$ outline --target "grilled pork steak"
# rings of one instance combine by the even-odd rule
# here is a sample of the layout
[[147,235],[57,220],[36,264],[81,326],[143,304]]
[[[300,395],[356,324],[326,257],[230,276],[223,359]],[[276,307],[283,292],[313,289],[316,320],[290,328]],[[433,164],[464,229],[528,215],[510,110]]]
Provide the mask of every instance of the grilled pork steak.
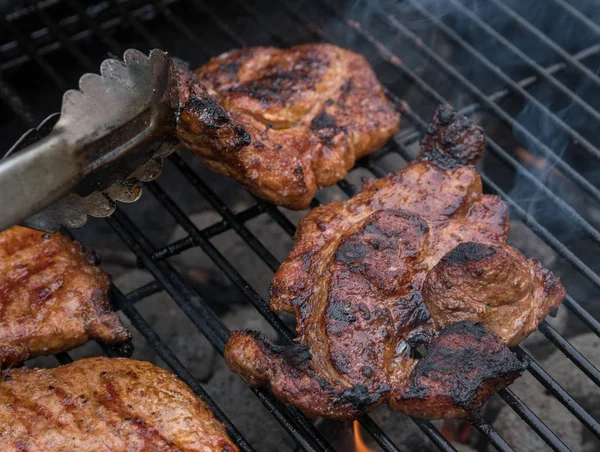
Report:
[[186,103],[181,113],[177,132],[178,138],[216,172],[232,177],[253,193],[276,204],[295,209],[307,208],[318,187],[329,186],[342,179],[358,158],[376,151],[397,131],[399,117],[386,97],[370,66],[362,56],[329,44],[306,44],[287,49],[259,47],[236,50],[212,59],[194,74],[179,66],[180,98]]
[[[482,129],[448,107],[440,107],[433,117],[418,157],[397,173],[366,184],[361,192],[348,201],[338,201],[316,208],[299,223],[294,247],[275,275],[271,286],[271,308],[296,314],[299,343],[290,347],[275,346],[257,332],[234,331],[224,351],[229,367],[254,386],[269,384],[276,396],[310,414],[338,418],[352,418],[386,401],[392,410],[427,418],[464,417],[484,403],[490,395],[511,383],[527,367],[508,348],[533,333],[541,319],[561,302],[566,293],[558,280],[534,259],[527,259],[506,244],[509,222],[506,204],[494,196],[482,194],[481,179],[473,166],[482,155],[485,139]],[[420,360],[414,350],[421,345],[427,347],[427,355]]]
[[198,451],[233,452],[239,450],[228,437],[223,425],[215,419],[209,408],[182,382],[173,375],[148,363],[122,358],[88,358],[53,369],[15,369],[0,372],[0,450],[5,451],[148,451]]
[[92,255],[86,253],[80,243],[72,241],[58,233],[48,235],[36,230],[15,226],[0,233],[0,367],[10,366],[32,357],[56,353],[76,347],[93,338],[109,344],[121,344],[130,340],[130,335],[118,316],[111,311],[108,300],[109,277],[96,266]]

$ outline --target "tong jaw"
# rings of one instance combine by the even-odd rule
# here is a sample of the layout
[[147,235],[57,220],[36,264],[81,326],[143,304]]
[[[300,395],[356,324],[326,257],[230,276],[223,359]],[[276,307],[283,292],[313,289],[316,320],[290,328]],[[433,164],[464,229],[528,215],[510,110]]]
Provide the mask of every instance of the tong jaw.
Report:
[[64,93],[61,113],[49,116],[38,127],[27,132],[10,150],[5,161],[0,162],[0,201],[3,206],[13,206],[0,221],[0,230],[19,222],[27,226],[50,232],[57,230],[60,226],[79,227],[85,224],[88,216],[103,217],[111,215],[116,207],[116,202],[135,202],[142,194],[141,182],[153,180],[161,173],[164,158],[175,149],[169,140],[175,124],[175,112],[178,100],[171,79],[171,62],[165,52],[155,49],[147,56],[135,49],[125,51],[123,62],[112,58],[101,63],[100,74],[86,74],[80,78],[79,90],[71,90]]

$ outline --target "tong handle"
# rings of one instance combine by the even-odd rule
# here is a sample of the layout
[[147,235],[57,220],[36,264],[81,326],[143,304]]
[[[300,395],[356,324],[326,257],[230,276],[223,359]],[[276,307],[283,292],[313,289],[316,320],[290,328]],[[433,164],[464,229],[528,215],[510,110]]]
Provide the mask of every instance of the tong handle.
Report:
[[20,222],[64,196],[76,186],[78,182],[79,161],[70,153],[66,152],[66,141],[61,135],[51,135],[29,147],[27,151],[17,153],[7,158],[0,167],[0,205],[2,205],[2,214],[0,218],[0,231]]

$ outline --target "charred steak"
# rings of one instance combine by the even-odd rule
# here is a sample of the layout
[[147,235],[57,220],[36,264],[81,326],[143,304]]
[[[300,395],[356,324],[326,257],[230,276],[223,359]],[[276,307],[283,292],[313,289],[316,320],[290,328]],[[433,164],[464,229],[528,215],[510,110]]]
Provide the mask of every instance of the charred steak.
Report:
[[[498,197],[482,194],[481,179],[473,166],[483,154],[485,137],[482,129],[447,106],[437,109],[416,159],[395,174],[367,183],[361,192],[348,201],[338,201],[316,208],[299,223],[294,247],[272,280],[271,309],[295,313],[297,320],[298,344],[288,347],[275,346],[257,332],[237,331],[232,334],[224,353],[230,368],[254,386],[269,384],[276,396],[310,414],[336,418],[353,418],[385,401],[392,410],[427,418],[464,417],[482,405],[493,393],[511,383],[527,366],[508,349],[532,333],[543,318],[561,302],[566,292],[558,280],[535,259],[527,259],[506,244],[509,224],[507,207]],[[428,349],[421,360],[415,350],[421,345]]]
[[399,116],[385,96],[375,74],[363,56],[328,44],[307,44],[286,49],[255,47],[232,51],[212,59],[194,73],[179,67],[180,97],[184,105],[179,119],[178,138],[216,172],[232,177],[253,193],[276,204],[295,209],[306,209],[318,188],[331,185],[343,178],[359,158],[375,151],[388,141],[398,128]]

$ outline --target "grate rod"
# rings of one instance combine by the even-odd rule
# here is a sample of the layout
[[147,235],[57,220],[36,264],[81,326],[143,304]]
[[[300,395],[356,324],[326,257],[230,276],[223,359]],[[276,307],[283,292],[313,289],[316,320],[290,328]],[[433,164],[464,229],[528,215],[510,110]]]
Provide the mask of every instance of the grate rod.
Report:
[[80,20],[83,20],[89,28],[106,43],[113,53],[120,55],[122,50],[119,44],[110,36],[106,32],[101,26],[99,26],[94,18],[90,16],[86,9],[80,4],[78,0],[67,0],[69,4],[76,11],[79,16]]
[[492,428],[493,427],[482,418],[479,416],[472,420],[472,425],[488,438],[490,442],[498,451],[503,452],[510,452],[515,450]]
[[294,336],[292,332],[274,312],[270,310],[268,305],[243,278],[237,271],[217,249],[211,242],[203,238],[198,229],[185,214],[161,188],[156,184],[151,182],[146,185],[152,193],[157,199],[186,231],[192,237],[194,244],[199,245],[211,260],[215,263],[249,300],[261,314],[281,336],[291,342]]
[[547,46],[563,58],[568,64],[584,74],[595,83],[600,85],[600,77],[594,72],[584,65],[575,57],[564,50],[564,48],[557,44],[545,34],[542,32],[529,21],[520,16],[515,10],[499,0],[490,0],[507,15],[529,31]]
[[[153,260],[164,260],[180,253],[195,245],[192,237],[188,236],[187,237],[180,239],[157,250],[152,256]],[[226,221],[222,220],[207,227],[199,231],[202,236],[206,239],[209,239],[222,233],[230,230],[231,228]],[[264,207],[260,205],[253,205],[253,206],[239,213],[234,215],[234,221],[244,223],[249,220],[257,217],[264,212]]]
[[577,402],[526,352],[519,346],[515,346],[514,350],[521,359],[526,359],[530,361],[528,371],[550,392],[585,426],[600,440],[600,424]]
[[[579,61],[584,60],[600,53],[600,44],[595,44],[573,55],[573,58]],[[486,97],[488,100],[496,103],[511,94],[510,90],[505,88],[495,92]],[[463,115],[470,116],[481,109],[480,103],[476,102],[459,109],[459,113]],[[418,131],[413,131],[407,133],[399,138],[405,143],[409,144],[419,139],[422,134]],[[538,76],[532,75],[521,80],[517,83],[523,88],[528,88],[540,80]],[[566,63],[556,63],[544,68],[548,73],[555,74],[563,70],[567,67]],[[370,35],[365,35],[365,38],[370,37]]]
[[598,386],[600,386],[600,373],[596,367],[592,364],[574,347],[564,338],[549,324],[544,319],[538,328],[540,332],[560,349],[563,353],[567,357],[583,372]]
[[411,418],[413,421],[433,443],[441,450],[447,452],[457,451],[452,445],[439,431],[430,421],[422,419],[416,418]]
[[570,450],[545,424],[508,388],[500,391],[498,393],[503,400],[530,426],[554,451],[565,452]]
[[256,254],[260,256],[263,260],[273,271],[277,270],[280,264],[270,251],[264,247],[260,241],[256,237],[244,224],[236,221],[235,216],[231,211],[217,196],[200,177],[185,164],[181,156],[174,154],[170,159],[184,176],[224,219],[225,221],[248,244]]
[[46,74],[50,78],[61,93],[67,90],[67,86],[68,86],[64,80],[42,56],[38,55],[30,39],[20,33],[20,31],[2,15],[0,15],[0,24],[3,30],[9,29],[20,45],[30,57]]
[[598,336],[600,337],[600,323],[585,309],[576,301],[568,294],[563,302],[563,304],[581,320],[592,331]]
[[148,42],[151,48],[157,48],[161,47],[154,35],[149,32],[137,19],[134,14],[133,14],[118,0],[109,0],[109,3],[117,8],[124,18],[126,22],[130,24],[133,29]]
[[157,293],[163,292],[164,289],[157,280],[152,280],[152,281],[138,288],[133,290],[126,295],[127,301],[133,304],[151,296]]
[[94,72],[98,70],[97,66],[93,64],[91,60],[62,32],[59,26],[46,12],[43,7],[36,3],[34,7],[36,12],[42,21],[48,28],[56,38],[60,41],[64,48],[68,49],[70,53],[74,55],[78,61],[87,72]]
[[551,0],[556,4],[560,5],[563,9],[583,23],[591,30],[595,32],[598,35],[600,35],[600,26],[594,22],[586,16],[573,6],[564,0]]
[[147,342],[152,348],[177,376],[183,381],[201,398],[209,405],[216,418],[224,424],[230,437],[237,443],[241,450],[248,451],[254,450],[237,429],[183,364],[179,360],[175,355],[162,341],[133,305],[131,301],[120,292],[120,290],[113,286],[111,290],[111,297],[117,308],[121,310],[127,317],[135,328],[143,335]]
[[0,73],[0,96],[26,126],[33,128],[37,126],[37,125],[31,112],[20,97],[11,86],[10,86],[3,80],[1,71]]
[[73,360],[68,353],[64,352],[59,352],[54,355],[61,366],[62,365],[69,364],[73,362]]

